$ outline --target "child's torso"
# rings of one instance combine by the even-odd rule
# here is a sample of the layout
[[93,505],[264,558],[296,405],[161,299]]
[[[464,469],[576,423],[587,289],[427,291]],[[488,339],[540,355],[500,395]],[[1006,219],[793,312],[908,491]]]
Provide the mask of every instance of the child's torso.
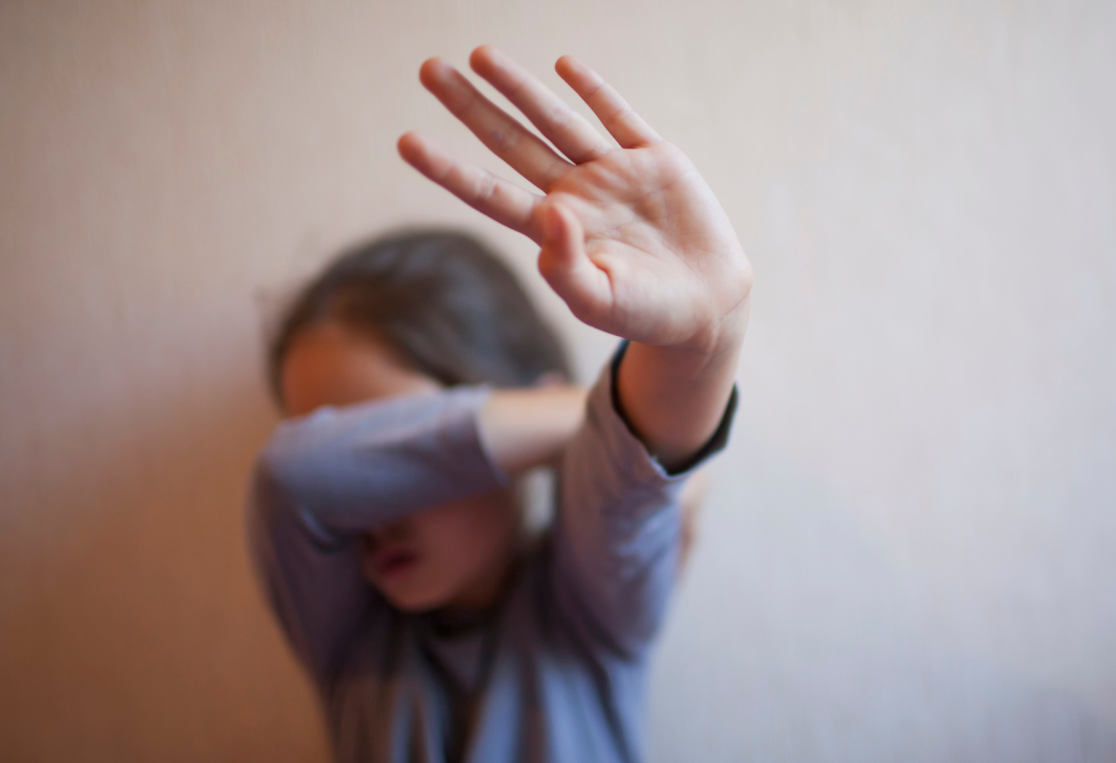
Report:
[[437,635],[421,616],[386,611],[363,628],[351,646],[345,666],[329,690],[327,708],[337,759],[346,762],[419,763],[554,761],[640,761],[639,747],[647,660],[627,658],[588,645],[595,641],[578,630],[582,625],[557,616],[546,580],[549,555],[543,551],[531,558],[496,616],[471,631],[448,638]]

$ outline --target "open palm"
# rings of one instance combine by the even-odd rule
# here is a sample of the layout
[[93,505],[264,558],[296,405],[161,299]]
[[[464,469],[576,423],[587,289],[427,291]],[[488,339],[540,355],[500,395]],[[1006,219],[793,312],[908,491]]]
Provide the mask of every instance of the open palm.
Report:
[[423,84],[490,149],[544,193],[541,197],[451,156],[424,137],[411,132],[399,139],[399,152],[416,169],[489,217],[530,237],[540,245],[539,269],[577,317],[596,328],[650,345],[714,352],[745,322],[752,271],[725,213],[700,175],[681,151],[658,136],[599,75],[568,56],[558,60],[556,71],[583,98],[621,147],[617,149],[558,97],[511,60],[490,46],[481,46],[470,56],[471,67],[505,96],[551,141],[561,155],[482,95],[461,74],[437,58],[425,61],[420,73]]

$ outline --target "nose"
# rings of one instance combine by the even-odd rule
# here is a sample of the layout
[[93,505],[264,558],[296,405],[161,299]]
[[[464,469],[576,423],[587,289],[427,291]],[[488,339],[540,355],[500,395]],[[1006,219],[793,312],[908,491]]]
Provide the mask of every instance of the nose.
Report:
[[403,518],[383,524],[367,533],[366,540],[370,548],[374,548],[382,544],[396,542],[401,542],[407,539],[409,535],[409,523],[407,519]]

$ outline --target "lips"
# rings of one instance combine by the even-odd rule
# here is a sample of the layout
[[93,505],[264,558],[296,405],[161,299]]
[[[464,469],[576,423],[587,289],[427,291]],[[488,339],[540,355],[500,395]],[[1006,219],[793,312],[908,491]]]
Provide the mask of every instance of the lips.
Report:
[[413,550],[403,546],[389,545],[376,549],[372,556],[372,566],[377,575],[385,579],[399,576],[413,568],[418,561],[419,555]]

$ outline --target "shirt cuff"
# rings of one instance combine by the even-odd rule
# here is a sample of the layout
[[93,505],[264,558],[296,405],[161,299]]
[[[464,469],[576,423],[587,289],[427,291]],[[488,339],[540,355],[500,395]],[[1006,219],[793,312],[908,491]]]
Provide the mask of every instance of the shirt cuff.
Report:
[[735,383],[720,421],[714,433],[696,453],[679,467],[668,470],[649,451],[636,434],[620,402],[617,381],[619,367],[628,346],[628,340],[623,340],[595,385],[590,397],[590,407],[605,427],[614,431],[613,443],[625,450],[638,450],[644,462],[661,476],[671,479],[684,477],[722,450],[727,444],[738,404],[738,391]]

